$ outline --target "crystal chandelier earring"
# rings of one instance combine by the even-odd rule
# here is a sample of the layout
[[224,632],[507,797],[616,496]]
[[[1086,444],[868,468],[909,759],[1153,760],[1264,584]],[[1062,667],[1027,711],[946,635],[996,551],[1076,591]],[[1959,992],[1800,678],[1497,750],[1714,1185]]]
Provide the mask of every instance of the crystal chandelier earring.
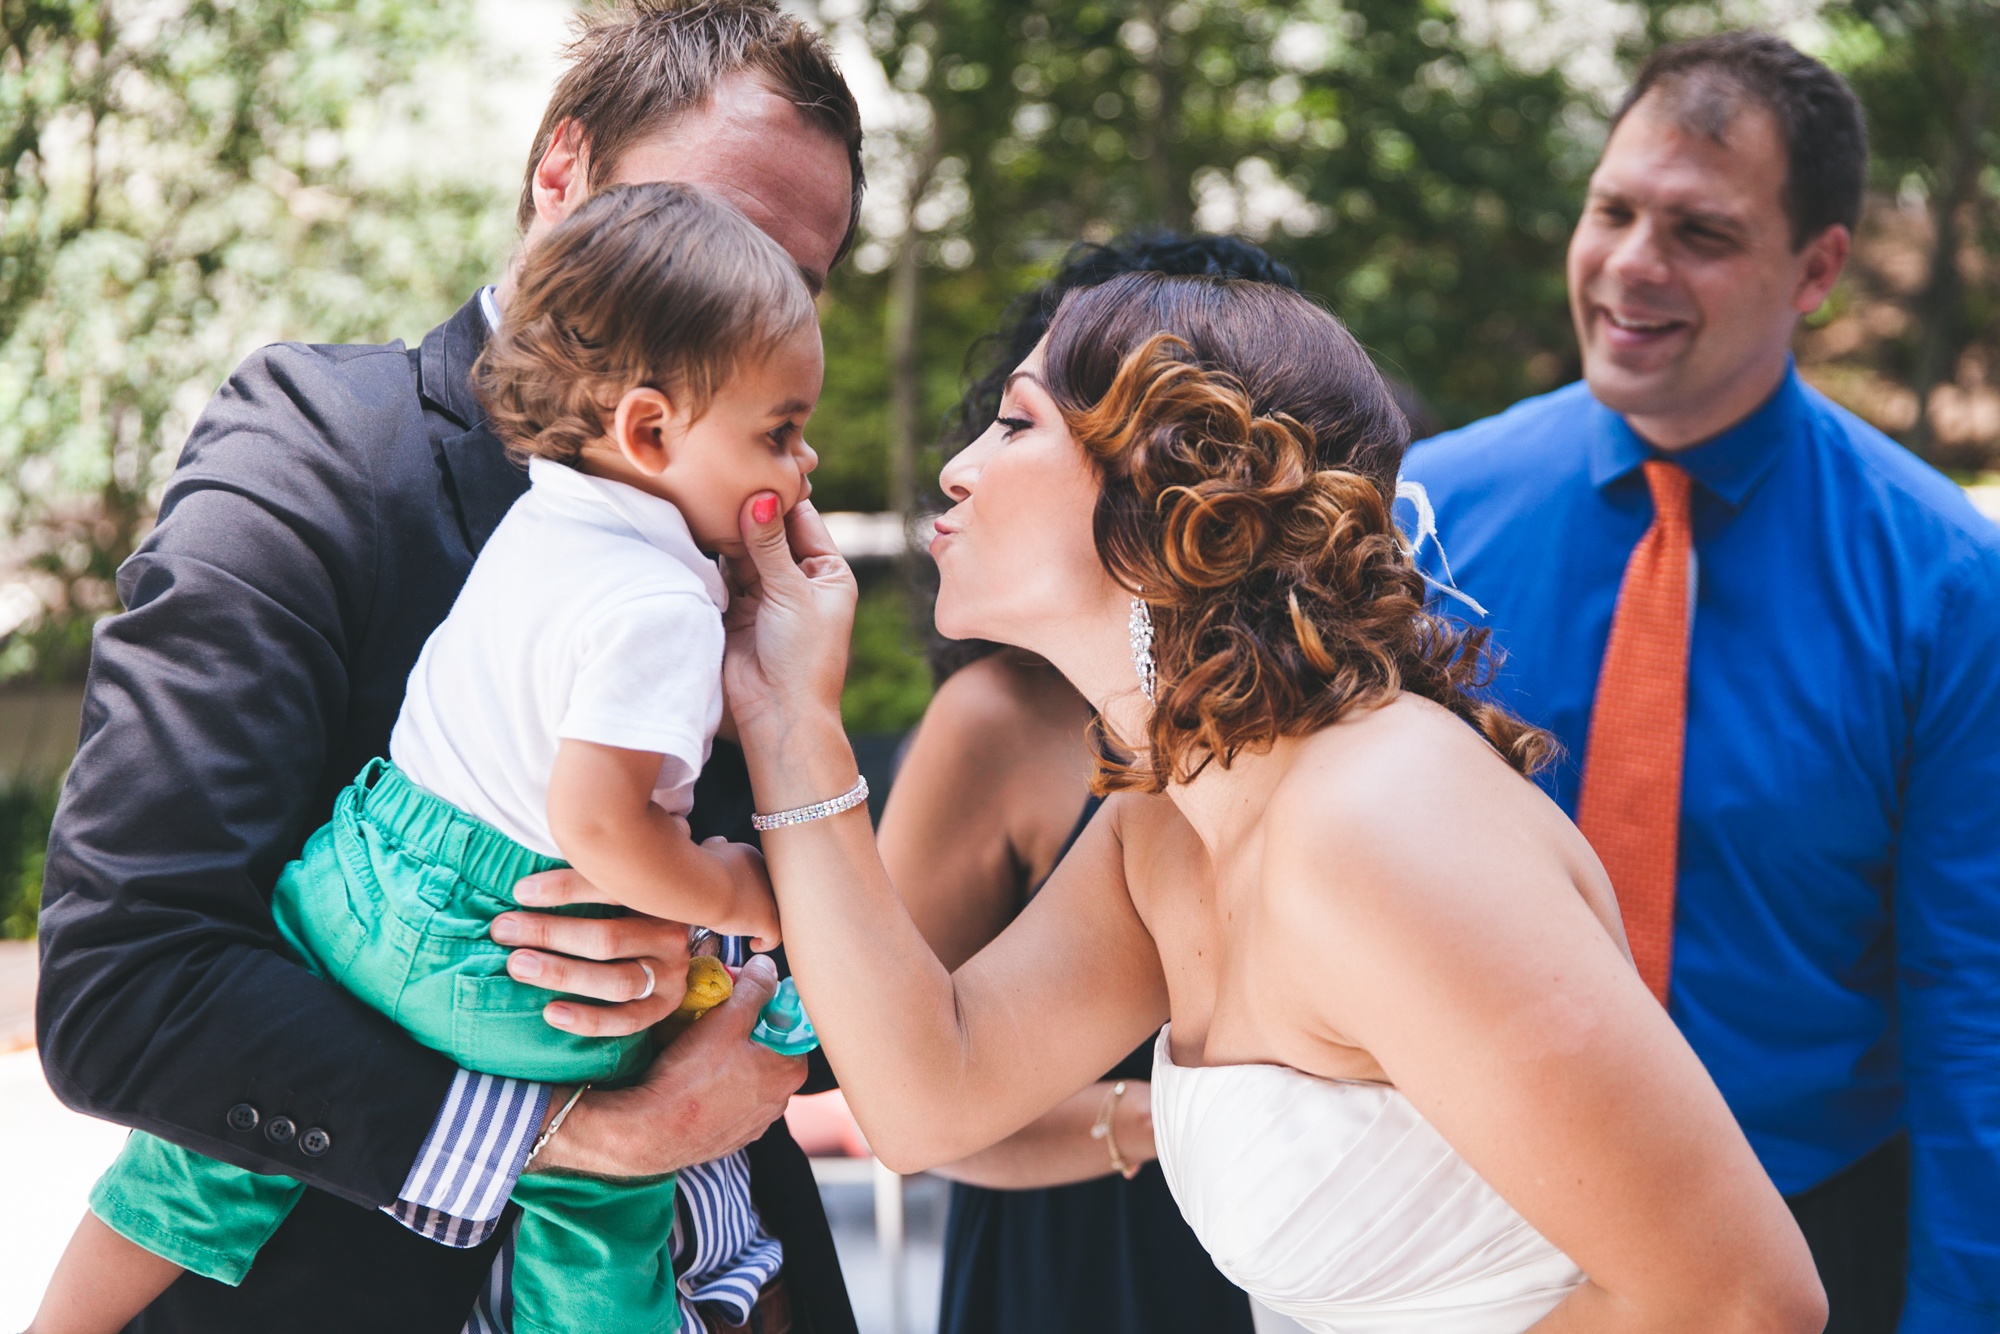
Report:
[[1149,606],[1141,599],[1136,597],[1131,600],[1128,626],[1132,661],[1142,692],[1149,703],[1155,699],[1155,666],[1152,652],[1153,638],[1153,626]]

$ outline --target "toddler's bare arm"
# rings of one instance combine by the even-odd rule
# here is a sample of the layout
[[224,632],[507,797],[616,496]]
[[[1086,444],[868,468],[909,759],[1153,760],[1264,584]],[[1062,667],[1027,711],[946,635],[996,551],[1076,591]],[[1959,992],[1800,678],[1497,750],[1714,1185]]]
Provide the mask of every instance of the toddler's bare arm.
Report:
[[62,1257],[36,1315],[25,1334],[117,1334],[183,1273],[179,1266],[143,1248],[108,1227],[92,1213],[86,1212]]
[[753,936],[756,949],[772,949],[780,940],[776,907],[760,855],[750,848],[714,838],[698,848],[691,840],[687,824],[652,803],[651,795],[663,758],[657,754],[568,739],[561,741],[550,783],[547,811],[551,833],[569,863],[615,902],[649,915],[706,926],[724,934]]

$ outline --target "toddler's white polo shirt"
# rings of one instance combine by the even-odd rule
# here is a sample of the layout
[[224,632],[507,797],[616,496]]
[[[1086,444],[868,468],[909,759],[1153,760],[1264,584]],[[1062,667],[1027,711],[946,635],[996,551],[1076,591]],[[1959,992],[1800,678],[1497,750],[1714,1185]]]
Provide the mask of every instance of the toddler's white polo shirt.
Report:
[[412,782],[535,851],[560,858],[545,812],[558,741],[567,738],[663,755],[654,801],[680,816],[691,808],[693,783],[706,759],[723,707],[721,671],[727,591],[715,562],[698,549],[674,504],[630,486],[537,458],[529,464],[530,489],[509,511],[479,555],[450,613],[427,640],[412,674],[390,745],[390,758]]

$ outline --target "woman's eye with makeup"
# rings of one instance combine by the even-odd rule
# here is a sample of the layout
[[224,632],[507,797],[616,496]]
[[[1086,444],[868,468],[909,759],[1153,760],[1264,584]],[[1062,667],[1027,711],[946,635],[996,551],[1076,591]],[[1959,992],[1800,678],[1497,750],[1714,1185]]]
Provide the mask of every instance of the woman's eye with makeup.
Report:
[[1034,424],[1031,420],[1018,417],[1001,417],[996,419],[996,424],[1000,425],[1008,437],[1030,428]]

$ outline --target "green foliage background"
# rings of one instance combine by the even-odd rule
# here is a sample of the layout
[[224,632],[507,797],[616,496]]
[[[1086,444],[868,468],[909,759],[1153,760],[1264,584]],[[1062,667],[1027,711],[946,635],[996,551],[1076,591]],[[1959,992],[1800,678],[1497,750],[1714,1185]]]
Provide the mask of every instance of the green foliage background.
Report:
[[[958,393],[966,348],[1013,296],[1050,269],[1070,243],[1163,225],[1186,229],[1217,215],[1261,241],[1350,323],[1386,366],[1417,388],[1442,423],[1459,424],[1571,377],[1575,364],[1563,300],[1561,255],[1592,153],[1593,121],[1557,72],[1520,72],[1493,49],[1467,40],[1448,6],[1388,0],[1336,4],[1180,3],[1172,5],[934,0],[869,6],[858,19],[894,84],[922,103],[934,128],[928,148],[938,165],[917,211],[923,270],[921,372],[926,421],[938,421]],[[830,507],[879,508],[887,501],[882,323],[890,279],[867,245],[831,285],[829,390],[817,426],[825,457],[819,491]],[[1282,216],[1196,205],[1262,187],[1294,198]]]
[[1870,407],[1902,390],[1910,400],[1910,419],[1877,420],[1933,463],[1964,475],[2000,466],[2000,440],[1961,430],[1930,410],[1936,388],[2000,384],[2000,174],[2000,7],[1991,0],[1858,0],[1826,9],[1823,57],[1850,80],[1868,112],[1876,206],[1864,221],[1861,247],[1835,295],[1812,322],[1823,350],[1819,384],[1866,416],[1888,416]]
[[352,157],[354,122],[412,79],[424,59],[458,44],[476,51],[471,0],[9,0],[0,6],[0,409],[0,518],[17,584],[41,603],[0,649],[0,678],[77,679],[85,663],[90,623],[115,607],[114,571],[145,531],[188,426],[232,362],[256,342],[295,337],[347,342],[422,331],[497,267],[512,236],[495,189],[436,179],[372,180]]
[[905,584],[891,573],[864,579],[851,642],[847,685],[842,696],[842,718],[848,732],[858,735],[900,732],[910,727],[920,718],[931,692],[930,675],[923,658],[923,641],[912,614],[909,592]]
[[57,784],[31,778],[0,785],[0,939],[20,939],[33,937],[39,907],[48,834],[56,804]]

